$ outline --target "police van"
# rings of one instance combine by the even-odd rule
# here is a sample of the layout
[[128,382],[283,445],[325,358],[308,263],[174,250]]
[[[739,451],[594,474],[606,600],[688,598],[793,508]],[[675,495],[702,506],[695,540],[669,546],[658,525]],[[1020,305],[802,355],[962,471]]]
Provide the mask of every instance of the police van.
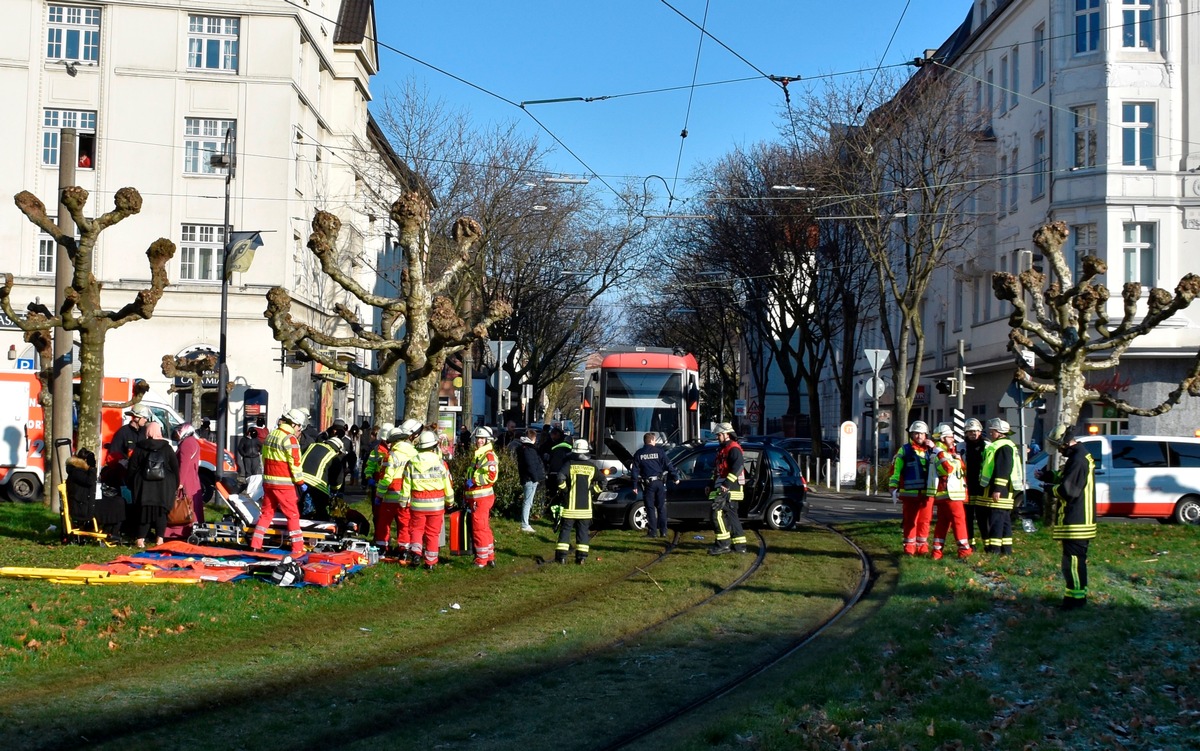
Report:
[[[1093,456],[1095,465],[1097,516],[1156,518],[1165,522],[1200,524],[1200,438],[1168,436],[1089,435],[1079,437],[1079,444]],[[1035,470],[1046,464],[1046,458],[1030,465],[1028,473],[1030,494],[1041,492],[1040,483],[1034,480]]]

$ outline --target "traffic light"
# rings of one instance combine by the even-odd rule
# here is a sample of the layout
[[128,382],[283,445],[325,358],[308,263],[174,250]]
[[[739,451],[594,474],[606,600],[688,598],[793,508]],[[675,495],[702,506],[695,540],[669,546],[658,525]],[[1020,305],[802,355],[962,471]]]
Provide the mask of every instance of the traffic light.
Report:
[[947,378],[936,381],[935,387],[938,392],[945,395],[953,396],[957,395],[957,379],[953,378]]

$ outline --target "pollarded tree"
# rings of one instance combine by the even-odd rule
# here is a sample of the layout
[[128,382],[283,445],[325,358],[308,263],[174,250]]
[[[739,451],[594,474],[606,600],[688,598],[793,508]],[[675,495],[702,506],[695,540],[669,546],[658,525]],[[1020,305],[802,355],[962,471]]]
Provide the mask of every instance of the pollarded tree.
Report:
[[136,189],[128,187],[117,190],[113,209],[94,220],[83,214],[89,195],[83,188],[73,186],[63,190],[62,200],[78,230],[79,239],[61,231],[49,217],[43,202],[27,190],[15,195],[15,204],[30,221],[65,247],[72,267],[71,278],[61,309],[16,316],[11,303],[12,275],[7,273],[0,294],[0,302],[6,315],[25,331],[29,342],[30,335],[60,327],[74,334],[79,340],[79,391],[78,446],[100,453],[100,426],[105,345],[108,332],[133,321],[149,319],[168,284],[166,266],[175,253],[175,245],[165,237],[154,241],[146,251],[151,273],[150,286],[138,292],[135,299],[118,310],[104,309],[101,299],[103,285],[92,273],[95,247],[102,231],[141,211],[142,198]]
[[217,355],[211,353],[196,357],[183,357],[164,355],[161,362],[161,371],[165,377],[173,379],[179,377],[188,379],[191,384],[184,386],[172,385],[169,389],[170,393],[188,392],[190,401],[190,414],[194,423],[202,413],[202,399],[205,394],[217,393],[217,388],[204,388],[203,383],[203,374],[217,369]]
[[[431,263],[432,242],[428,202],[421,192],[408,191],[392,204],[391,212],[405,256],[399,295],[391,298],[368,290],[341,264],[336,241],[342,224],[335,215],[321,211],[314,217],[308,247],[318,259],[324,273],[351,296],[382,313],[377,329],[363,324],[348,306],[337,304],[333,310],[347,326],[349,334],[329,333],[292,319],[291,296],[281,287],[273,287],[267,294],[268,305],[265,315],[277,341],[289,348],[299,350],[328,369],[353,375],[372,384],[376,414],[381,421],[395,415],[397,375],[401,366],[406,367],[405,416],[425,421],[428,405],[436,391],[446,358],[471,342],[486,337],[490,325],[509,314],[508,302],[496,300],[485,310],[458,310],[448,294],[472,259],[482,230],[476,221],[461,217],[452,230],[453,255],[440,268]],[[359,348],[376,354],[373,366],[339,360],[330,348]]]
[[[1159,287],[1149,291],[1144,315],[1138,316],[1142,284],[1128,281],[1122,289],[1123,313],[1121,320],[1113,327],[1107,311],[1110,294],[1105,284],[1094,281],[1109,270],[1105,261],[1091,255],[1082,259],[1078,279],[1074,280],[1062,250],[1069,234],[1065,222],[1058,221],[1041,226],[1032,237],[1052,273],[1049,283],[1043,273],[1032,268],[1018,274],[1000,273],[993,274],[993,289],[999,300],[1011,302],[1009,349],[1016,357],[1018,383],[1039,394],[1058,393],[1058,423],[1076,424],[1084,403],[1095,400],[1113,407],[1123,414],[1157,416],[1171,409],[1186,393],[1200,397],[1200,354],[1178,385],[1157,405],[1142,408],[1086,385],[1085,372],[1114,368],[1133,341],[1188,306],[1200,291],[1200,276],[1188,274],[1181,279],[1173,295]],[[1031,370],[1021,355],[1022,348],[1033,351],[1037,363]]]

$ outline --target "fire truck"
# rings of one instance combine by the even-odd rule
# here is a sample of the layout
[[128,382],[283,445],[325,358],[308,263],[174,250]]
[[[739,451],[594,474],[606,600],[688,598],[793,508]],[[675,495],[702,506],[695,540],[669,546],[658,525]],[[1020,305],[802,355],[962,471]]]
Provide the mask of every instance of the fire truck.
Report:
[[[45,425],[48,418],[40,404],[41,384],[33,373],[25,371],[0,371],[0,488],[14,501],[30,502],[39,499],[49,471],[47,459],[50,454],[45,443]],[[172,441],[176,427],[185,422],[163,396],[151,390],[142,397],[141,403],[150,409],[154,420],[160,423],[164,437]],[[104,377],[102,389],[102,400],[105,405],[127,404],[133,399],[135,377]],[[111,438],[124,421],[124,407],[106,406],[102,410],[100,431],[101,451],[98,460],[103,466]],[[216,475],[216,444],[200,439],[200,477],[207,490],[214,486]],[[224,452],[225,472],[236,471],[236,465],[230,452]]]

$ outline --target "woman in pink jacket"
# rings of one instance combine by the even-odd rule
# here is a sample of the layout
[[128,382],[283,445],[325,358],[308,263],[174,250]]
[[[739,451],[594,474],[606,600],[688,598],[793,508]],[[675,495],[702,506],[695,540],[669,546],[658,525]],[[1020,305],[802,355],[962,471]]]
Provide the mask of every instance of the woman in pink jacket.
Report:
[[[199,476],[199,442],[195,434],[194,426],[189,422],[181,424],[175,431],[178,444],[177,449],[180,487],[184,494],[192,500],[196,523],[202,523],[204,519],[204,495]],[[189,526],[168,528],[168,536],[187,538],[193,529]]]

